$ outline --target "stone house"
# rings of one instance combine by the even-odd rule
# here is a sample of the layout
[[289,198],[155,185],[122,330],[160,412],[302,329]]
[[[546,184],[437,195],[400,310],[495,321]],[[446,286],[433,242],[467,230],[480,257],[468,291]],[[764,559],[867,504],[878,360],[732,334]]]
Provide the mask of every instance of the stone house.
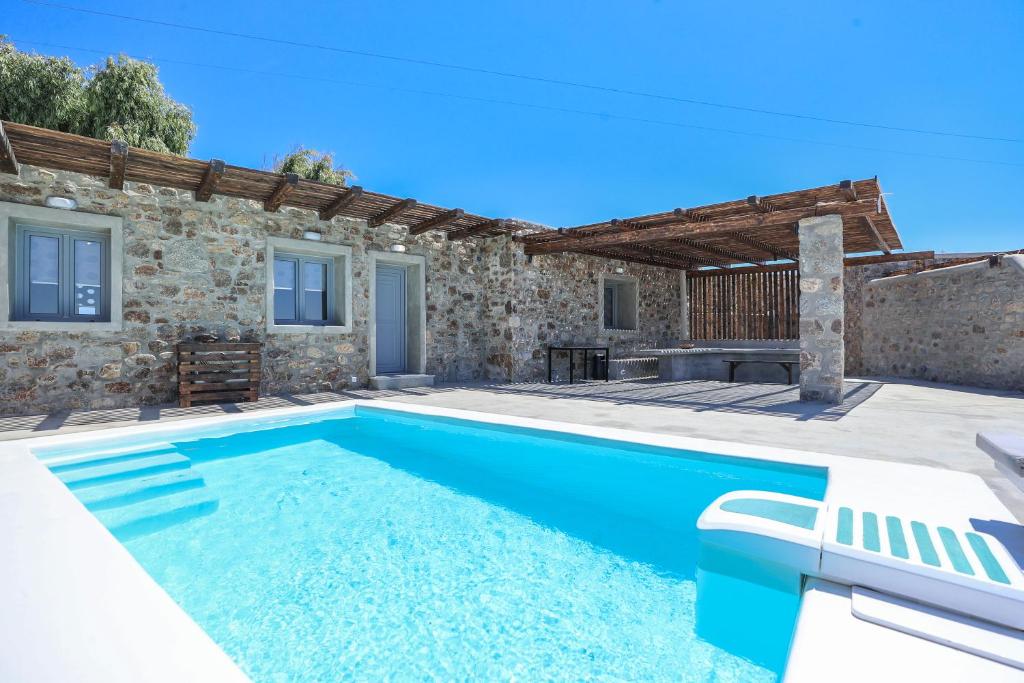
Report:
[[[316,211],[288,206],[269,213],[262,202],[219,195],[197,202],[192,191],[127,180],[121,189],[111,189],[108,177],[19,163],[19,173],[0,176],[0,261],[7,270],[0,291],[0,414],[20,414],[79,408],[108,408],[170,402],[176,399],[174,345],[206,331],[225,339],[264,343],[263,393],[308,392],[366,386],[376,369],[373,317],[378,271],[397,265],[407,272],[408,323],[404,372],[434,375],[438,381],[537,380],[546,372],[544,348],[551,342],[608,344],[618,353],[678,342],[681,313],[679,271],[586,256],[528,258],[510,235],[451,241],[442,231],[410,235],[408,226],[391,222],[371,228],[365,219],[341,216],[322,221]],[[12,315],[17,288],[13,271],[28,235],[17,236],[18,226],[41,227],[94,239],[105,249],[106,288],[103,319],[46,319]],[[282,324],[275,307],[274,264],[283,258],[309,258],[331,270],[331,317],[322,324]],[[606,275],[635,284],[635,316],[628,329],[605,329],[599,316],[601,285]],[[53,303],[44,291],[38,298],[43,309]],[[51,235],[43,234],[30,243],[45,246]]]

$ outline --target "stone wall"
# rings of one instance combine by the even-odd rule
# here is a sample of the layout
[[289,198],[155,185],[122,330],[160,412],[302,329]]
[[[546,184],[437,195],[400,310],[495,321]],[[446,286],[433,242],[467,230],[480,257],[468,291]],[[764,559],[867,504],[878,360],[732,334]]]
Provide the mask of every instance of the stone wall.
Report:
[[986,262],[870,281],[863,286],[863,374],[911,378],[981,387],[1024,390],[1024,256],[1006,256],[996,268]]
[[[639,298],[637,329],[633,331],[602,331],[599,307],[599,279],[601,274],[612,272],[611,264],[600,259],[553,256],[526,257],[521,249],[512,249],[495,239],[490,248],[497,261],[489,270],[487,317],[491,330],[487,358],[489,375],[512,381],[528,381],[546,377],[547,346],[585,344],[610,347],[613,358],[627,356],[639,350],[669,346],[678,342],[681,319],[680,280],[678,271],[613,262],[624,270],[623,275],[637,278]],[[553,363],[554,375],[559,378],[568,374],[567,358]]]
[[[645,346],[664,346],[677,340],[680,308],[678,272],[580,256],[537,257],[531,264],[518,244],[507,238],[448,242],[438,231],[410,238],[404,226],[387,225],[371,230],[364,221],[341,218],[321,222],[314,212],[287,207],[270,215],[257,202],[216,196],[208,203],[194,202],[191,192],[128,182],[123,192],[108,189],[104,178],[23,166],[19,177],[0,176],[0,200],[41,206],[48,194],[75,198],[83,212],[122,216],[124,220],[123,329],[116,332],[79,332],[71,324],[62,332],[0,331],[0,414],[26,414],[73,408],[107,408],[163,403],[176,400],[174,345],[200,332],[214,332],[226,339],[265,342],[263,388],[264,393],[304,392],[362,386],[368,381],[369,287],[367,253],[400,242],[426,259],[427,371],[440,381],[539,380],[544,372],[542,348],[553,342],[609,342],[620,353]],[[352,246],[352,332],[348,334],[267,333],[265,239],[270,236],[300,239],[304,230],[322,231],[324,242]],[[640,280],[641,307],[638,332],[598,335],[597,277],[619,265]]]

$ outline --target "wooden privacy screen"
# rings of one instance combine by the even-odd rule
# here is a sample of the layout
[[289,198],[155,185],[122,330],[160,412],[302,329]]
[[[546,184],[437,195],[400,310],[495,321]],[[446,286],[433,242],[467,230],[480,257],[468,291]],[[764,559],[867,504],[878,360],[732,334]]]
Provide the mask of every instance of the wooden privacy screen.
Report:
[[799,339],[799,276],[796,269],[774,271],[692,276],[687,278],[690,336],[694,339],[739,339],[746,340]]
[[261,343],[184,343],[177,345],[179,386],[179,403],[181,407],[189,407],[197,401],[253,402],[258,400],[260,373]]

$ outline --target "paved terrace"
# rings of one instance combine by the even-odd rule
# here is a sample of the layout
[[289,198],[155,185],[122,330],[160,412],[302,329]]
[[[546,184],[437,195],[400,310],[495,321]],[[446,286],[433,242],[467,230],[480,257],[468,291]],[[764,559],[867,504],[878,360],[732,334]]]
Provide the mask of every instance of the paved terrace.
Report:
[[975,447],[975,434],[981,430],[1024,430],[1024,394],[901,380],[885,381],[847,380],[844,403],[840,406],[800,403],[798,386],[697,381],[663,382],[654,379],[557,385],[531,383],[454,385],[395,391],[357,391],[266,397],[256,404],[212,405],[183,409],[171,406],[151,406],[135,409],[72,412],[41,416],[0,418],[0,440],[216,414],[362,398],[414,403],[569,422],[798,449],[952,469],[981,475],[1018,519],[1024,522],[1024,495],[993,468],[990,458]]

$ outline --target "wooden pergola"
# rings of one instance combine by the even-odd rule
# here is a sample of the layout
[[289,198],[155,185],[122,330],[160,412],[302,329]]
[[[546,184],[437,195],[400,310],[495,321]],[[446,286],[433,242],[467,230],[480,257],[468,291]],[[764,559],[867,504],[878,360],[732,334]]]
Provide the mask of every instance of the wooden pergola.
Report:
[[838,215],[843,218],[845,254],[854,254],[878,251],[880,255],[850,260],[872,262],[928,257],[921,254],[892,254],[903,246],[891,218],[877,178],[855,181],[845,180],[833,185],[761,197],[751,196],[745,199],[659,213],[519,236],[528,255],[556,254],[570,252],[690,271],[715,272],[740,266],[750,270],[792,269],[799,259],[798,220],[817,216]]
[[277,212],[283,205],[315,210],[323,221],[340,216],[367,220],[371,228],[391,222],[408,226],[411,235],[435,230],[443,231],[449,239],[485,238],[512,232],[518,228],[503,220],[480,216],[457,209],[450,209],[369,191],[357,186],[345,187],[303,179],[293,174],[283,174],[230,165],[219,159],[205,161],[131,147],[120,141],[111,142],[0,120],[0,173],[18,173],[20,163],[108,178],[110,188],[121,190],[126,181],[146,183],[195,192],[195,201],[206,202],[216,195],[254,200],[262,203],[267,212]]

